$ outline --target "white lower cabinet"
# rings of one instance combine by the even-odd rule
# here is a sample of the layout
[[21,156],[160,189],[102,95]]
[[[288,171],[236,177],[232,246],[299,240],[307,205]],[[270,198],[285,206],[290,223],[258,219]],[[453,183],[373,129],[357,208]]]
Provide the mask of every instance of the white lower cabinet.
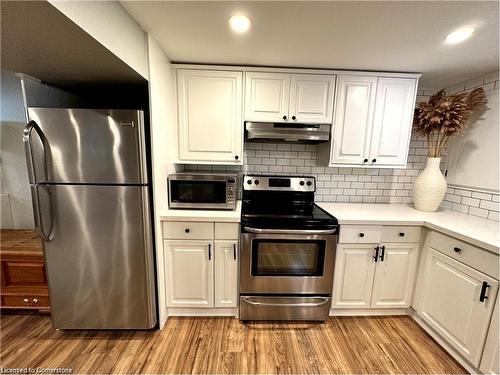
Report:
[[500,299],[497,297],[486,341],[483,353],[480,364],[480,369],[483,373],[488,374],[496,375],[500,374],[500,363],[499,359],[500,351],[500,337],[499,333],[500,327],[499,321],[500,319],[500,313],[499,309]]
[[337,246],[336,261],[334,276],[333,298],[332,308],[366,308],[370,307],[373,282],[373,277],[375,269],[375,263],[373,259],[374,249],[375,245],[369,244],[343,244]]
[[378,262],[375,268],[375,272],[371,302],[371,307],[378,308],[383,308],[392,307],[390,308],[407,307],[410,305],[410,301],[417,263],[418,244],[411,243],[409,244],[386,244],[384,251],[385,252],[383,260]]
[[187,222],[165,222],[163,226],[164,248],[166,263],[165,268],[167,284],[166,286],[167,306],[173,308],[232,308],[237,307],[238,295],[238,243],[239,223]]
[[420,314],[425,321],[465,358],[476,367],[478,368],[487,333],[498,287],[498,281],[432,248],[428,248],[426,271],[426,277]]
[[166,255],[167,291],[167,303],[169,307],[214,307],[214,289],[213,276],[214,268],[212,254],[212,242],[204,240],[164,240],[164,250]]
[[[409,306],[417,262],[418,244],[342,244],[338,246],[334,280],[333,297],[332,307],[344,309],[383,308],[405,308]],[[374,259],[378,249],[378,257]]]
[[230,240],[215,240],[215,307],[237,307],[238,291],[238,261],[237,263],[238,254],[237,250],[238,242]]

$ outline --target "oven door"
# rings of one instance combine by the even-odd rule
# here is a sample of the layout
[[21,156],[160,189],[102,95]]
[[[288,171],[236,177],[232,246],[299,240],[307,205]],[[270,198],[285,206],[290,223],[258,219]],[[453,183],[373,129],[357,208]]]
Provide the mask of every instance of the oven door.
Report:
[[247,228],[248,233],[242,233],[242,246],[240,276],[240,293],[245,294],[318,294],[331,295],[333,278],[334,262],[337,236],[329,233],[329,231],[299,230],[281,230],[274,232],[268,229]]
[[170,208],[205,209],[231,209],[227,197],[227,180],[214,180],[194,179],[169,179],[169,204]]

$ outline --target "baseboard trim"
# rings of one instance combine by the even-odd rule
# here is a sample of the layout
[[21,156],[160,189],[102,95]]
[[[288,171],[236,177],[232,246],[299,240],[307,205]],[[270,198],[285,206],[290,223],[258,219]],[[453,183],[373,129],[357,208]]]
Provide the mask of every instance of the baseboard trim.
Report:
[[463,367],[471,374],[481,374],[483,373],[469,363],[465,358],[450,345],[419,316],[417,312],[413,309],[409,309],[409,316],[430,336],[450,355]]
[[223,317],[232,316],[238,318],[238,308],[168,308],[168,316],[171,317],[175,316],[208,317],[216,317],[218,316]]
[[392,308],[390,309],[331,309],[329,315],[332,316],[370,316],[399,315],[408,315],[409,313],[407,308]]

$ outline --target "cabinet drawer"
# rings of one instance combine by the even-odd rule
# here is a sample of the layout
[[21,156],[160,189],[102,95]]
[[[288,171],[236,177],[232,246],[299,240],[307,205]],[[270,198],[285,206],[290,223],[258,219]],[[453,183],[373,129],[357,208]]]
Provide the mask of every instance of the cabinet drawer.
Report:
[[397,242],[401,243],[403,242],[410,243],[414,243],[419,242],[420,236],[421,228],[417,226],[382,226],[382,234],[381,241],[382,243],[389,242]]
[[47,284],[45,273],[44,262],[18,261],[2,261],[2,267],[4,286],[43,285]]
[[429,246],[443,253],[484,273],[499,280],[498,260],[499,261],[498,255],[482,249],[463,241],[459,240],[436,231],[432,231],[430,237]]
[[46,296],[2,296],[2,307],[9,308],[38,308],[43,309],[49,307],[49,298]]
[[206,222],[163,222],[163,237],[167,239],[214,239],[214,224]]
[[239,224],[237,223],[215,223],[215,239],[228,239],[237,240],[239,237]]
[[340,243],[379,243],[381,239],[382,228],[379,226],[369,226],[347,225],[342,225],[340,229],[340,233],[339,240]]

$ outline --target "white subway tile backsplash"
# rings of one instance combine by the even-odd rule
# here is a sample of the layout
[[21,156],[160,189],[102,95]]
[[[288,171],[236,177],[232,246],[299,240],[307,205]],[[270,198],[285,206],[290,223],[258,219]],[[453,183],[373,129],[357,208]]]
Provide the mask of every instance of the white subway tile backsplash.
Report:
[[475,207],[479,207],[480,201],[479,199],[472,198],[466,197],[462,197],[461,203],[468,206]]

